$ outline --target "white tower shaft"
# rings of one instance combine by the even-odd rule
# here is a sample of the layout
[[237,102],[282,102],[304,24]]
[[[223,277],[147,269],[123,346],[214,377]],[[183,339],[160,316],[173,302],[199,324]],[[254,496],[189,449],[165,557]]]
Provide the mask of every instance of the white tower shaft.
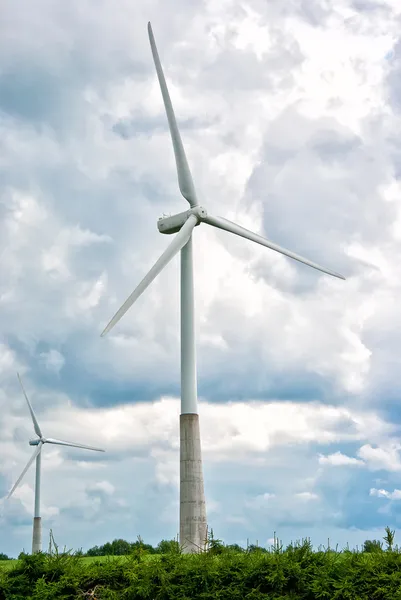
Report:
[[192,235],[181,251],[181,404],[180,427],[180,543],[184,553],[199,552],[206,542],[207,528],[202,459],[199,420],[197,402],[197,384],[196,361],[194,303],[193,260],[192,241]]
[[40,451],[36,458],[35,488],[35,499],[34,510],[33,527],[32,550],[32,554],[42,551],[42,534],[41,527],[40,504],[41,470],[41,453]]
[[196,363],[194,299],[193,258],[193,252],[192,235],[181,251],[181,414],[198,414],[197,397],[197,380]]

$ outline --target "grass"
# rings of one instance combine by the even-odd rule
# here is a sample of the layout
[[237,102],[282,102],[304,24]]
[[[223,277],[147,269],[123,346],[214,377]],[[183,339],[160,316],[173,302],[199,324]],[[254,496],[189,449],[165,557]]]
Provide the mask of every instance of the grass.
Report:
[[16,566],[18,562],[17,558],[13,560],[0,560],[0,570],[9,570]]
[[80,560],[82,564],[86,565],[95,562],[103,563],[111,560],[118,561],[124,560],[126,556],[111,556],[106,555],[106,556],[83,557]]
[[[83,557],[80,560],[81,564],[85,565],[89,565],[95,563],[103,563],[111,561],[122,562],[127,560],[127,556],[121,556],[107,555],[105,556]],[[20,561],[17,559],[10,560],[0,560],[0,570],[4,571],[8,571],[17,566]],[[157,555],[145,555],[144,558],[147,561],[151,560],[155,560],[160,557]]]

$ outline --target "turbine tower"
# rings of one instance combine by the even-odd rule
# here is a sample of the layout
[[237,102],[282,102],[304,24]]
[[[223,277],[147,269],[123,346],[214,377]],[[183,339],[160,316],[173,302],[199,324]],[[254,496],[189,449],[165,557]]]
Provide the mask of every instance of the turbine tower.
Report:
[[37,447],[24,469],[6,498],[9,499],[21,482],[24,476],[35,459],[36,459],[35,488],[35,497],[33,526],[32,553],[40,552],[42,548],[42,532],[40,510],[41,463],[41,453],[43,445],[47,443],[51,444],[74,447],[102,452],[105,450],[98,448],[51,438],[44,438],[36,417],[31,404],[26,393],[19,374],[17,373],[18,378],[30,412],[35,432],[38,438],[29,440],[29,445]]
[[159,232],[166,234],[177,234],[168,247],[107,325],[101,336],[110,331],[162,270],[178,252],[181,252],[181,404],[180,427],[180,543],[186,553],[199,551],[206,539],[207,527],[197,397],[196,355],[195,350],[192,233],[195,227],[202,223],[221,229],[262,245],[322,272],[344,280],[342,275],[308,260],[224,218],[209,215],[205,208],[199,204],[177,124],[150,23],[148,23],[149,40],[162,95],[169,126],[176,163],[179,187],[182,195],[189,203],[191,209],[172,216],[159,218],[158,223]]

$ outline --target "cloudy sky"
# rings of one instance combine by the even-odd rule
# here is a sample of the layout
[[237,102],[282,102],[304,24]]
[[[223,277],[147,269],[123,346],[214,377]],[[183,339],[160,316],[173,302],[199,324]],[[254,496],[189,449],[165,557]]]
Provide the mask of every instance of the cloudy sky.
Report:
[[179,194],[170,138],[147,36],[147,20],[151,21],[201,203],[212,213],[226,217],[347,276],[345,282],[324,275],[259,246],[204,225],[194,230],[200,413],[208,519],[216,535],[227,542],[268,544],[275,531],[285,543],[309,535],[314,544],[360,545],[365,539],[382,537],[384,526],[401,527],[401,440],[399,394],[401,379],[401,314],[399,309],[401,246],[401,50],[399,1],[255,0],[156,0],[82,1],[18,0],[2,4],[0,24],[0,287],[0,550],[13,555],[31,547],[34,468],[9,503],[3,499],[31,455],[32,423],[15,374],[20,371],[45,435],[104,446],[106,455],[49,446],[44,447],[42,509],[44,547],[51,527],[58,545],[86,548],[119,537],[134,541],[139,534],[150,544],[178,532],[179,408],[179,259],[174,259],[109,336],[100,338],[103,327],[172,239],[157,232],[157,219],[164,213],[180,212],[188,206]]

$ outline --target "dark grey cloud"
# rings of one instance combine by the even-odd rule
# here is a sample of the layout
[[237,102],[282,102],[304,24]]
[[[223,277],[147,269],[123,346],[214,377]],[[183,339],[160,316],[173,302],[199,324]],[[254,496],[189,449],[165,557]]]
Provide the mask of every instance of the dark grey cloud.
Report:
[[[383,141],[367,135],[363,140],[332,119],[324,118],[312,120],[301,115],[294,106],[279,115],[266,132],[267,141],[263,149],[260,163],[255,169],[249,181],[247,192],[248,202],[263,204],[265,233],[275,242],[349,276],[361,272],[362,266],[346,256],[343,250],[354,241],[376,244],[380,241],[383,232],[389,229],[395,218],[396,206],[380,203],[377,189],[388,173],[388,151],[381,156],[376,153],[377,144],[383,145]],[[301,266],[298,273],[312,284],[318,281],[316,274]]]
[[[394,45],[391,56],[388,60],[390,68],[387,80],[389,99],[392,107],[398,114],[401,108],[401,85],[400,81],[401,67],[401,38],[399,38]],[[400,18],[396,21],[400,23]],[[400,172],[398,170],[398,176],[400,176]]]
[[389,5],[384,2],[373,0],[352,0],[352,8],[359,13],[368,13],[372,14],[383,13],[387,15],[391,14],[391,9]]
[[327,18],[333,13],[334,8],[328,0],[292,0],[287,3],[282,3],[278,1],[269,3],[265,3],[260,0],[254,0],[252,3],[252,8],[267,21],[270,20],[282,19],[284,20],[289,17],[296,18],[307,23],[313,27],[321,27],[325,25]]

